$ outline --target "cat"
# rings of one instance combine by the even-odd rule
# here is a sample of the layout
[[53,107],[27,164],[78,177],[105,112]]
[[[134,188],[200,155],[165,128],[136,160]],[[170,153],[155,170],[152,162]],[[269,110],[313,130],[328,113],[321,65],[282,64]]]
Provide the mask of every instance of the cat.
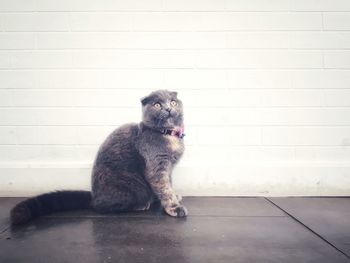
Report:
[[177,164],[184,152],[184,124],[183,103],[177,96],[177,92],[165,90],[158,90],[141,99],[142,109],[142,120],[139,124],[134,123],[126,124],[116,129],[108,136],[99,149],[92,168],[91,185],[91,191],[60,191],[48,193],[27,199],[17,204],[10,212],[10,220],[13,225],[23,224],[39,216],[59,211],[90,208],[99,213],[111,213],[148,210],[153,202],[160,202],[168,215],[175,217],[186,217],[188,213],[187,209],[180,203],[181,197],[174,192],[172,185],[172,169]]

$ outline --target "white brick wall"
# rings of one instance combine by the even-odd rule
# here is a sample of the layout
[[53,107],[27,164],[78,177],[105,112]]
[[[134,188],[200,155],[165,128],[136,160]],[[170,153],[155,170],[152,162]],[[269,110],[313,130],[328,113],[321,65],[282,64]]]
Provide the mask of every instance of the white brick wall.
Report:
[[186,138],[187,152],[175,172],[175,186],[183,195],[350,195],[350,0],[99,0],[0,0],[0,196],[28,195],[55,189],[76,188],[89,188],[91,165],[99,145],[110,132],[121,124],[140,121],[140,98],[152,90],[164,88],[177,90],[185,104],[187,134]]

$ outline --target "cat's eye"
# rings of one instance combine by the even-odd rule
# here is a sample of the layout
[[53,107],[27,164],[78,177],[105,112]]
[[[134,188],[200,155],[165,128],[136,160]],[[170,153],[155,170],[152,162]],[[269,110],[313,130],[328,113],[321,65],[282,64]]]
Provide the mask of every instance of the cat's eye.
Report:
[[176,106],[177,104],[177,102],[173,100],[172,99],[171,104],[172,106]]
[[155,103],[154,106],[155,108],[160,109],[161,108],[161,104],[159,103]]

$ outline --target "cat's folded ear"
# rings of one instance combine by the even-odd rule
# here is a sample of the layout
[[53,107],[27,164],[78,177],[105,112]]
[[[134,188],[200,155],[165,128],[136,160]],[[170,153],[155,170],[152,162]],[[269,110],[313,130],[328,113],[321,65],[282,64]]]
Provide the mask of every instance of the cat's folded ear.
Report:
[[173,97],[177,98],[177,95],[178,93],[174,91],[172,91],[170,92]]
[[143,106],[147,104],[150,100],[151,99],[150,96],[146,96],[146,97],[141,98],[141,102]]

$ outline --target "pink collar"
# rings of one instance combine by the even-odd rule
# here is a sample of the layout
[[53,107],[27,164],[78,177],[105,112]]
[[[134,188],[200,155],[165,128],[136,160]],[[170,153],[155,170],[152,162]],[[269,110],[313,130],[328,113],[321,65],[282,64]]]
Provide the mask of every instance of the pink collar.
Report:
[[140,125],[141,129],[148,129],[159,132],[160,133],[164,135],[167,135],[179,137],[181,139],[183,139],[185,135],[184,132],[184,128],[183,126],[174,128],[175,129],[160,129],[153,127],[146,126],[142,121]]
[[177,136],[178,137],[181,139],[183,139],[185,135],[184,132],[184,127],[179,127],[181,128],[171,129],[164,129],[160,130],[161,133],[165,135]]

